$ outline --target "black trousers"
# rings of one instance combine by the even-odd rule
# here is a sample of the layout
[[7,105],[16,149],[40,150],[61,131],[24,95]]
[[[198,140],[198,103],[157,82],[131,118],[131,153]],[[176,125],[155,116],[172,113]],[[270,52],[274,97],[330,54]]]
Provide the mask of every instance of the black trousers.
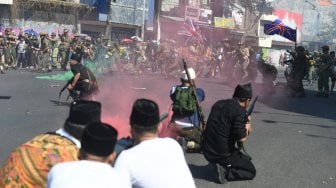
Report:
[[91,99],[90,96],[92,93],[89,88],[89,83],[79,80],[76,84],[74,88],[72,88],[74,89],[69,91],[70,96],[75,100],[89,100]]
[[228,181],[248,180],[252,180],[256,175],[256,170],[252,162],[250,157],[244,154],[238,150],[236,150],[231,156],[224,159],[216,162],[218,164],[222,166],[226,169],[226,174],[225,176]]

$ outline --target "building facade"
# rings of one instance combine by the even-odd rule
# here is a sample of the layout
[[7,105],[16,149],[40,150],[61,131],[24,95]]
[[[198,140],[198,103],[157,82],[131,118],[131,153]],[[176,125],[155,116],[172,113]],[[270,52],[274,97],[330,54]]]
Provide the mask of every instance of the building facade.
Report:
[[12,0],[1,4],[1,2],[6,2],[1,0],[0,2],[1,20],[0,22],[2,31],[4,28],[9,27],[13,28],[14,32],[18,34],[23,31],[28,29],[32,29],[38,32],[45,32],[49,33],[54,32],[58,33],[62,32],[65,28],[74,33],[79,33],[81,29],[80,28],[79,20],[81,15],[89,11],[90,11],[90,7],[84,4],[79,3],[79,0],[58,1],[52,0]]

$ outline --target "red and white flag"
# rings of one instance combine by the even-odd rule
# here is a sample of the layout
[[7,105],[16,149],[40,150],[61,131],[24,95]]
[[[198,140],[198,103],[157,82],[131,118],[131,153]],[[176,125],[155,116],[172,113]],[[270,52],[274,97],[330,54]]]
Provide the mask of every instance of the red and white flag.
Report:
[[336,5],[336,0],[319,0],[319,5],[322,6],[329,6]]

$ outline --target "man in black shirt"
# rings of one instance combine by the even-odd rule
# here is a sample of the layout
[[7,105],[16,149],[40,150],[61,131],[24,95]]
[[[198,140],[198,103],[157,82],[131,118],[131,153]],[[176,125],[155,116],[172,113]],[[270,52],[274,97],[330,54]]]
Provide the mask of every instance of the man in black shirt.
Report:
[[215,166],[218,177],[218,183],[225,183],[226,181],[243,180],[250,180],[254,178],[256,174],[256,170],[251,161],[250,157],[242,153],[235,145],[237,143],[246,141],[247,137],[252,130],[250,122],[249,123],[250,117],[246,117],[246,109],[248,106],[252,97],[252,92],[251,84],[238,85],[235,89],[232,99],[222,100],[217,101],[212,107],[211,110],[203,136],[203,153],[206,159]]
[[[72,79],[70,80],[67,88],[69,91],[71,97],[75,100],[83,99],[90,100],[92,97],[92,95],[97,93],[98,91],[98,84],[96,79],[94,75],[90,70],[90,69],[80,63],[81,57],[80,55],[76,54],[72,54],[70,58],[70,63],[71,71],[72,71],[74,75]],[[79,94],[77,92],[78,90]]]
[[302,81],[307,73],[308,67],[308,60],[306,56],[304,47],[302,46],[298,46],[296,49],[296,53],[294,57],[293,66],[293,83],[291,86],[291,97],[306,97],[305,91],[303,86]]

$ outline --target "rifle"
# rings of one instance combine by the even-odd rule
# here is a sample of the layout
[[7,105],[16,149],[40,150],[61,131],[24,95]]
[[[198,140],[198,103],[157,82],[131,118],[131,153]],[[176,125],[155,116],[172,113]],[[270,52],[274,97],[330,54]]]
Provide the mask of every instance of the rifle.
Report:
[[182,59],[183,62],[183,66],[187,76],[188,80],[189,83],[192,88],[193,95],[194,95],[196,99],[196,103],[197,109],[199,115],[200,125],[201,132],[202,134],[205,129],[206,123],[204,119],[204,117],[200,103],[197,96],[196,87],[194,81],[192,80],[188,71],[187,65],[184,59]]
[[[68,80],[66,84],[62,87],[59,93],[58,101],[60,101],[61,96],[63,92],[69,85],[70,83],[71,85],[72,80],[73,79],[69,80]],[[69,96],[67,99],[68,101]]]
[[257,102],[258,98],[258,96],[256,96],[250,103],[250,104],[246,110],[246,118],[251,115],[254,109],[255,103]]
[[[255,103],[257,102],[258,98],[258,96],[256,96],[250,103],[247,109],[246,110],[246,117],[247,121],[249,121],[248,119],[248,115],[249,117],[252,113],[254,109]],[[244,147],[243,142],[239,142],[238,140],[237,145],[238,149],[242,151],[243,151],[243,152],[248,158],[252,159],[251,157],[246,151]]]

